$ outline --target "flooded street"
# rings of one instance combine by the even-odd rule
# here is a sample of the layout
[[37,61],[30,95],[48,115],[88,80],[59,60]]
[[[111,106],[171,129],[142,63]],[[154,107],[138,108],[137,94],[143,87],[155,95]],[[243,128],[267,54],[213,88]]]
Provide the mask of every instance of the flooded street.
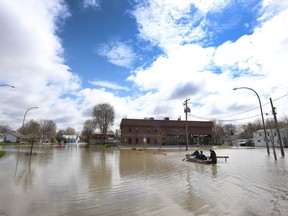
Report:
[[[182,160],[187,152],[183,150],[162,150],[167,154],[159,154],[157,150],[138,151],[126,150],[103,150],[69,147],[60,149],[56,148],[45,148],[37,149],[38,154],[31,157],[21,153],[17,159],[17,151],[7,151],[5,156],[0,159],[0,213],[9,216],[61,216],[115,215],[156,216],[211,215],[215,216],[222,215],[244,216],[251,215],[288,215],[288,156],[281,158],[279,153],[277,162],[272,155],[267,156],[266,149],[215,149],[217,155],[229,155],[229,160],[219,159],[217,165],[198,164]],[[208,156],[208,149],[203,152]]]

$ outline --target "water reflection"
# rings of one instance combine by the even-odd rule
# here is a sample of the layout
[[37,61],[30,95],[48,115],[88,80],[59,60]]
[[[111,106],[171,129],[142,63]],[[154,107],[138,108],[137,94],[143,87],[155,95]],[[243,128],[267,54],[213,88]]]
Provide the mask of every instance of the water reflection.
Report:
[[[31,163],[33,155],[25,156],[20,159],[21,162],[19,164],[19,159],[20,155],[18,151],[17,155],[17,159],[15,171],[14,181],[16,185],[17,185],[21,184],[25,192],[29,187],[32,187],[33,173],[33,169],[31,169]],[[18,164],[22,165],[18,168]]]
[[91,215],[181,215],[288,215],[288,187],[286,181],[288,176],[287,159],[282,158],[275,162],[273,157],[266,156],[265,149],[229,149],[217,150],[218,155],[229,155],[228,161],[219,159],[218,164],[214,165],[197,164],[182,160],[186,153],[185,151],[166,151],[167,155],[152,151],[110,150],[97,150],[93,148],[40,148],[38,154],[30,156],[9,152],[0,160],[0,192],[0,214],[4,213],[10,216],[17,215],[59,215],[64,216]]

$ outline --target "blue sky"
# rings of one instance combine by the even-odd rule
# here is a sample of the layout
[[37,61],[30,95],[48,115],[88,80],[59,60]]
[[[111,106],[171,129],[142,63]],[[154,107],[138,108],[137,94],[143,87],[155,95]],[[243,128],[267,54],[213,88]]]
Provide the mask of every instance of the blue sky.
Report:
[[116,117],[113,129],[118,128],[122,117],[135,118],[153,117],[159,119],[166,117],[177,119],[180,115],[184,120],[183,103],[186,98],[190,98],[189,105],[192,110],[188,120],[214,120],[239,125],[260,119],[259,105],[256,96],[252,91],[241,89],[233,92],[233,88],[243,86],[252,88],[260,95],[264,112],[269,114],[264,118],[272,118],[269,98],[273,99],[278,112],[278,118],[287,119],[287,95],[288,86],[285,72],[288,68],[288,3],[284,1],[230,0],[209,1],[193,0],[178,1],[170,0],[53,0],[49,1],[27,0],[24,6],[21,0],[0,1],[0,83],[13,85],[17,88],[1,87],[0,92],[1,99],[0,124],[6,124],[16,129],[21,126],[23,115],[29,107],[38,106],[39,108],[30,112],[27,120],[32,119],[40,121],[44,119],[55,120],[59,129],[73,127],[80,132],[84,121],[90,118],[93,106],[100,103],[110,103],[115,109]]

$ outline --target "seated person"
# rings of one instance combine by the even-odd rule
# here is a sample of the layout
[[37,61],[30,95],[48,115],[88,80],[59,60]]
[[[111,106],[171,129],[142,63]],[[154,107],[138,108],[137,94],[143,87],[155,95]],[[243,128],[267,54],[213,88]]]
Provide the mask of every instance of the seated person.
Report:
[[190,155],[193,156],[194,156],[199,159],[200,154],[198,150],[195,150],[193,154]]
[[206,160],[207,160],[207,158],[203,153],[203,151],[200,151],[199,158],[199,159]]

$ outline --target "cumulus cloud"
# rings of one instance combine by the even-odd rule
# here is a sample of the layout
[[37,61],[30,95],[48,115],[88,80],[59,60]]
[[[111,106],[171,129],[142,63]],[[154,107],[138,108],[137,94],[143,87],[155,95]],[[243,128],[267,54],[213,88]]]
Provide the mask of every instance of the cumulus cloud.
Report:
[[131,67],[135,58],[136,57],[132,47],[128,44],[123,42],[117,41],[110,41],[110,42],[103,44],[102,44],[98,47],[96,51],[100,56],[104,57],[111,63],[120,66],[128,68]]
[[151,0],[151,1],[139,4],[133,13],[139,26],[140,37],[150,42],[154,45],[161,47],[164,51],[168,52],[184,44],[201,42],[206,37],[210,34],[207,30],[207,25],[209,24],[206,19],[207,13],[215,13],[220,11],[230,3],[230,0],[210,1],[201,1],[195,0],[175,1]]
[[[281,89],[285,88],[285,82],[279,78],[287,66],[287,46],[288,32],[284,30],[287,25],[287,3],[263,2],[263,7],[259,13],[259,23],[250,35],[244,35],[234,42],[228,41],[218,47],[204,46],[201,41],[211,33],[206,30],[209,25],[206,14],[211,13],[217,13],[234,3],[231,1],[219,1],[215,2],[187,1],[175,2],[155,0],[139,6],[134,13],[139,26],[140,37],[154,45],[160,47],[165,51],[165,55],[161,55],[149,67],[136,69],[127,79],[133,82],[144,92],[151,92],[161,98],[181,98],[190,96],[192,101],[203,105],[192,108],[198,115],[215,116],[216,114],[224,116],[225,111],[231,112],[231,104],[235,103],[235,112],[243,108],[240,103],[250,104],[250,106],[257,106],[257,101],[253,92],[233,92],[233,86],[250,86],[259,92],[265,102],[271,97],[277,97],[285,94]],[[272,13],[272,8],[277,8],[276,12]],[[265,105],[267,112],[269,112],[269,106]],[[171,102],[167,101],[167,105],[175,102]]]
[[[161,118],[169,116],[172,120],[184,115],[183,103],[186,98],[190,98],[191,116],[203,116],[207,119],[255,108],[254,113],[243,114],[242,118],[259,113],[257,101],[253,92],[242,90],[233,91],[233,87],[242,86],[252,87],[259,93],[264,105],[264,112],[270,113],[271,108],[268,102],[269,96],[276,100],[287,93],[287,80],[283,74],[288,68],[287,62],[288,56],[288,8],[287,3],[275,3],[275,1],[263,1],[263,7],[259,12],[258,22],[250,35],[244,35],[233,41],[227,41],[219,46],[209,45],[209,39],[213,33],[208,31],[210,23],[207,14],[220,12],[230,6],[234,1],[165,0],[153,0],[139,3],[131,13],[135,18],[139,30],[138,39],[143,40],[160,49],[162,54],[154,57],[152,63],[142,67],[132,68],[137,58],[131,42],[117,40],[109,41],[98,46],[96,52],[112,64],[132,70],[126,80],[132,83],[133,90],[113,81],[104,79],[89,82],[97,88],[81,88],[82,81],[78,75],[69,68],[64,59],[62,42],[57,34],[62,22],[70,16],[65,2],[61,0],[47,1],[26,0],[24,5],[20,0],[0,1],[0,82],[15,85],[15,89],[4,87],[0,88],[1,108],[0,113],[1,119],[0,124],[5,123],[16,129],[21,126],[23,115],[29,107],[38,106],[39,108],[30,112],[26,119],[49,119],[57,121],[58,128],[75,127],[79,132],[84,121],[89,118],[95,103],[113,103],[116,111],[116,118],[114,127],[118,128],[122,117],[134,118],[155,117]],[[285,100],[277,100],[275,105],[279,114],[287,114]],[[84,7],[99,7],[99,1],[83,1]],[[125,96],[116,95],[124,89]]]
[[[5,112],[5,116],[1,120],[11,123],[11,127],[15,127],[19,126],[25,112],[29,107],[38,106],[37,112],[33,110],[39,118],[46,116],[55,120],[59,116],[68,116],[68,114],[53,108],[60,106],[66,107],[68,101],[70,111],[69,115],[75,115],[78,116],[75,101],[69,99],[66,94],[72,93],[80,87],[81,82],[79,78],[76,74],[71,73],[69,67],[64,64],[63,51],[60,39],[57,35],[59,20],[62,20],[70,16],[66,6],[62,0],[54,1],[26,1],[24,5],[21,1],[14,0],[9,1],[1,1],[0,6],[0,26],[1,30],[0,41],[0,65],[1,83],[8,83],[16,87],[13,91],[6,89],[1,89],[2,107],[1,112]],[[10,119],[11,115],[15,118]],[[8,103],[2,104],[3,101]]]

